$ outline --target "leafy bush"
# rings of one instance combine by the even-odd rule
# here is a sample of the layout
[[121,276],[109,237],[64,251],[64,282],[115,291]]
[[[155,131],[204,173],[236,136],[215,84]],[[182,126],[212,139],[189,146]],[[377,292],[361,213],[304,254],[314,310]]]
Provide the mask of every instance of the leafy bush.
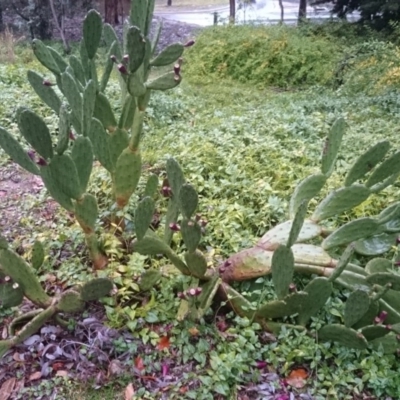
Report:
[[230,78],[243,83],[249,82],[261,86],[271,85],[281,87],[303,86],[317,84],[325,84],[330,81],[332,68],[338,57],[339,46],[323,38],[313,37],[302,33],[294,27],[282,26],[222,26],[205,30],[200,34],[196,45],[187,55],[188,63],[186,70],[188,78],[196,82],[210,82],[218,78]]

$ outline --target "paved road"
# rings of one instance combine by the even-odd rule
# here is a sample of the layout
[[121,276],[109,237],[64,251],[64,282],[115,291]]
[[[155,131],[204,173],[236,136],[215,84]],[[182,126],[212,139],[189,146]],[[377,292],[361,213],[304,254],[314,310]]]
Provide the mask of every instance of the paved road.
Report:
[[[156,15],[162,18],[202,26],[208,26],[213,25],[214,17],[214,13],[218,12],[218,20],[220,24],[228,21],[229,15],[229,6],[224,7],[218,7],[206,10],[202,9],[184,12],[180,11],[179,12],[173,11],[168,12],[163,10],[156,13]],[[280,10],[278,0],[260,0],[257,4],[237,10],[236,17],[237,23],[251,22],[270,23],[276,23],[280,21]],[[286,23],[296,23],[298,12],[298,2],[294,0],[283,1],[284,11],[284,19]],[[313,20],[322,20],[332,18],[328,8],[324,7],[315,8],[308,7],[307,17]],[[355,15],[352,18],[356,20],[359,16]]]

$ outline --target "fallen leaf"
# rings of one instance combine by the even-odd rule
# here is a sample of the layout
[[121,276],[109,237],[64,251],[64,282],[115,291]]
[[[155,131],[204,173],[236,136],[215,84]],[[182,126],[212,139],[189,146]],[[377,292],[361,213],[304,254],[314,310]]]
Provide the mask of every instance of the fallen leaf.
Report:
[[140,371],[141,371],[145,368],[144,367],[143,359],[139,356],[135,358],[135,367]]
[[8,335],[8,330],[6,326],[4,326],[2,332],[1,337],[3,340],[7,339]]
[[157,346],[158,351],[159,350],[168,349],[170,346],[170,341],[168,337],[169,336],[164,336],[162,337],[161,337],[159,342]]
[[306,369],[302,368],[298,368],[291,371],[288,378],[287,377],[286,382],[291,386],[297,388],[302,388],[305,386],[307,377],[308,377],[308,373]]
[[188,330],[191,336],[198,336],[199,332],[199,330],[195,327],[191,327],[193,328],[189,328]]
[[122,363],[118,360],[112,360],[109,365],[108,368],[108,375],[111,376],[118,376],[122,374],[124,370],[122,366]]
[[68,371],[64,370],[59,370],[56,372],[56,376],[64,377],[68,377],[69,376]]
[[181,388],[180,386],[179,392],[180,394],[184,394],[188,391],[188,387],[186,386],[182,386]]
[[64,364],[61,362],[56,362],[51,365],[53,366],[51,366],[54,371],[58,371],[62,369],[63,367],[64,369]]
[[29,381],[32,381],[40,379],[42,377],[42,373],[39,371],[37,371],[33,373],[29,376]]
[[132,383],[129,383],[125,390],[124,397],[125,400],[132,400],[133,397],[135,393]]
[[14,389],[16,381],[16,378],[13,377],[5,381],[2,385],[0,389],[0,400],[7,400],[11,395]]

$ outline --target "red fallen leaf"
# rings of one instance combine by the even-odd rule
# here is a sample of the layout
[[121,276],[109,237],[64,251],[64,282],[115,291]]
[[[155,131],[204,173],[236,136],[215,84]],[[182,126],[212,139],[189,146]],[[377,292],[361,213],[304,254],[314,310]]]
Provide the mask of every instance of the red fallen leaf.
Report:
[[126,388],[125,390],[124,397],[125,400],[132,400],[133,397],[135,393],[135,391],[131,382]]
[[58,371],[64,368],[64,364],[61,362],[56,362],[52,364],[52,368],[54,371]]
[[287,377],[286,382],[291,386],[297,388],[302,388],[305,386],[307,377],[308,377],[308,373],[306,369],[302,368],[298,368],[291,371],[288,378]]
[[3,383],[0,389],[0,400],[7,400],[11,395],[14,389],[16,381],[16,378],[10,378]]
[[135,367],[140,371],[141,371],[145,368],[144,367],[143,359],[139,356],[138,355],[135,359]]
[[162,337],[161,337],[159,342],[157,346],[158,351],[159,350],[168,349],[170,346],[170,341],[168,337],[169,336],[164,336]]
[[188,387],[186,386],[182,386],[181,388],[180,386],[179,392],[180,394],[184,394],[188,391]]

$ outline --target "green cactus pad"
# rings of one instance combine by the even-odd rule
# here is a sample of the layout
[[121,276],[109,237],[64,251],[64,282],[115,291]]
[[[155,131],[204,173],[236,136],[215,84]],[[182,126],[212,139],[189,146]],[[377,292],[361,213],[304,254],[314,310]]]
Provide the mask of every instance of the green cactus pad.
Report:
[[82,96],[78,88],[78,86],[73,76],[66,71],[62,75],[62,80],[63,92],[68,101],[73,113],[79,121],[82,121],[82,113],[83,103]]
[[378,221],[374,219],[366,217],[351,221],[337,229],[332,234],[325,238],[321,245],[323,249],[327,250],[336,247],[367,237],[378,231],[379,225]]
[[175,223],[177,221],[179,214],[179,203],[174,197],[170,199],[169,199],[167,211],[165,219],[164,236],[164,241],[169,244],[171,241],[174,232],[169,227],[171,223]]
[[42,265],[44,261],[45,255],[43,246],[41,242],[37,240],[36,240],[32,248],[31,263],[33,269],[38,270]]
[[[0,309],[5,309],[13,307],[18,306],[22,303],[24,294],[20,286],[13,284],[15,283],[0,283]],[[0,279],[5,277],[0,275]]]
[[370,188],[371,193],[378,193],[388,187],[394,184],[396,184],[395,183],[400,175],[400,172],[396,172],[391,175],[383,181],[372,186]]
[[67,196],[74,199],[79,199],[83,192],[81,188],[80,181],[76,166],[71,156],[64,154],[62,155],[55,155],[52,159],[48,166],[41,169],[43,178],[43,170],[47,170],[48,174],[44,180],[46,187],[49,180],[53,183],[48,188],[51,194],[51,190],[55,190],[65,194]]
[[397,237],[397,233],[380,233],[380,234],[372,236],[368,238],[356,241],[355,244],[355,251],[359,254],[367,256],[374,256],[382,254],[388,251],[395,245]]
[[121,154],[118,159],[116,165],[114,179],[115,198],[117,203],[120,208],[125,207],[128,203],[131,196],[135,190],[139,181],[142,167],[141,156],[139,152],[134,153],[127,147]]
[[137,27],[142,31],[144,31],[145,26],[146,22],[148,6],[148,1],[146,0],[137,0],[133,2],[132,2],[130,10],[130,24]]
[[387,335],[385,336],[371,341],[370,344],[373,349],[377,351],[383,351],[384,354],[390,354],[395,353],[399,350],[400,344],[395,335]]
[[[346,250],[343,252],[335,268],[329,278],[328,278],[330,282],[334,282],[339,279],[348,265],[354,253],[354,245],[352,244],[348,246],[347,246]],[[362,275],[359,279],[363,279]],[[351,277],[351,273],[349,273],[350,275]],[[356,275],[358,274],[354,274],[352,275]]]
[[140,98],[141,96],[145,95],[146,91],[147,91],[146,87],[143,82],[143,79],[140,74],[139,75],[140,70],[135,73],[130,75],[128,79],[128,83],[127,88],[128,86],[128,91],[132,96]]
[[198,299],[198,316],[200,319],[211,306],[213,300],[219,287],[222,282],[218,276],[213,276],[210,280],[200,285],[202,291]]
[[82,133],[82,122],[72,111],[68,112],[68,117],[71,123],[77,134],[81,135]]
[[193,276],[200,279],[204,278],[205,274],[207,270],[207,262],[202,252],[198,250],[195,250],[195,251],[191,253],[189,252],[185,253],[184,257],[187,265],[189,269]]
[[87,137],[90,130],[90,126],[94,111],[96,99],[96,85],[93,80],[89,80],[84,90],[83,95],[83,104],[82,127],[82,134]]
[[173,88],[179,85],[181,81],[181,76],[177,75],[172,71],[173,72],[168,72],[152,80],[145,83],[145,85],[147,89],[156,90],[168,90]]
[[[280,244],[286,244],[292,227],[292,221],[287,221],[276,226],[270,230],[258,241],[257,246],[258,246],[266,250],[273,250],[277,248]],[[299,234],[298,235],[297,242],[303,242],[317,237],[321,234],[322,230],[320,226],[315,223],[311,221],[305,220]]]
[[184,176],[181,168],[178,162],[173,158],[169,158],[167,161],[166,166],[167,175],[168,179],[170,185],[174,196],[178,199],[179,197],[179,193],[182,186],[185,182]]
[[124,151],[129,151],[127,150],[129,143],[129,138],[126,130],[118,129],[110,135],[108,142],[111,159],[114,166],[116,166],[118,159]]
[[125,99],[121,115],[119,120],[118,125],[119,128],[127,130],[131,128],[133,123],[136,110],[137,106],[136,105],[136,98],[128,94]]
[[130,26],[126,34],[127,46],[127,51],[129,58],[129,72],[132,74],[136,72],[139,68],[143,62],[145,56],[146,46],[146,42],[142,34],[140,29],[137,28],[137,26]]
[[326,325],[318,331],[318,341],[332,341],[337,342],[343,346],[358,349],[367,349],[368,344],[364,336],[356,331],[339,324],[332,324],[330,325]]
[[242,317],[252,318],[254,316],[255,312],[252,307],[252,304],[247,300],[238,292],[225,282],[221,282],[219,286],[219,291],[224,299],[225,299],[233,311],[238,315]]
[[270,319],[281,318],[299,313],[303,308],[307,301],[308,294],[303,292],[297,292],[285,297],[285,300],[278,300],[272,301],[262,306],[256,311],[255,316],[256,319]]
[[369,308],[370,304],[370,298],[366,292],[362,290],[357,290],[352,292],[348,298],[345,304],[344,315],[344,322],[346,327],[351,327],[359,321],[367,312]]
[[137,239],[139,240],[143,239],[152,221],[154,213],[155,207],[155,203],[153,199],[149,197],[144,197],[139,203],[136,210],[134,219],[135,223],[135,230]]
[[85,72],[82,65],[80,61],[75,55],[71,55],[69,59],[69,64],[73,71],[73,76],[76,78],[80,85],[85,86],[86,86],[86,79]]
[[53,58],[59,69],[60,73],[63,73],[66,69],[68,66],[68,65],[66,61],[62,55],[53,48],[51,46],[47,46],[47,48]]
[[379,272],[367,276],[366,278],[367,282],[371,284],[372,285],[376,284],[377,285],[384,286],[388,284],[391,284],[391,289],[396,291],[400,291],[400,275],[395,275],[394,273],[386,272]]
[[179,194],[180,202],[182,213],[187,219],[190,219],[194,213],[198,205],[198,196],[197,192],[191,184],[186,183],[182,185]]
[[43,158],[47,160],[53,158],[53,153],[52,142],[49,130],[44,120],[40,118],[37,114],[30,110],[24,108],[19,114],[18,123],[21,133],[27,141]]
[[158,181],[158,176],[154,174],[153,174],[148,177],[148,178],[144,192],[144,196],[147,196],[153,198],[157,191],[159,182]]
[[46,187],[46,188],[55,201],[57,202],[68,211],[73,211],[74,207],[72,202],[71,197],[61,190],[59,186],[58,181],[53,178],[52,170],[47,166],[40,168],[40,172],[42,180]]
[[56,114],[58,114],[61,106],[61,101],[60,99],[52,87],[43,84],[44,78],[35,72],[30,70],[29,70],[27,74],[28,80],[32,87],[43,102],[49,106]]
[[114,132],[116,130],[117,124],[112,108],[106,96],[102,93],[98,93],[96,97],[95,107],[94,112],[94,117],[100,121],[103,125],[105,129],[106,129],[110,132]]
[[318,246],[307,244],[296,244],[291,247],[294,257],[296,264],[301,264],[314,265],[326,267],[334,267],[336,264],[336,260],[331,257],[328,253]]
[[105,42],[106,47],[110,49],[111,49],[115,42],[116,46],[113,53],[109,55],[115,55],[118,61],[122,59],[122,53],[121,48],[119,44],[119,40],[117,35],[114,29],[110,24],[107,23],[103,25],[103,38]]
[[345,181],[345,186],[349,186],[365,176],[369,172],[385,157],[390,148],[390,142],[386,140],[377,143],[360,156],[355,162],[347,174]]
[[11,277],[13,281],[17,283],[23,291],[26,297],[27,297],[34,303],[41,306],[46,306],[50,304],[51,300],[44,291],[33,269],[28,265],[24,259],[9,249],[2,249],[0,252],[0,263],[3,273]]
[[317,222],[342,213],[355,207],[365,201],[370,196],[370,190],[363,185],[354,184],[352,186],[341,188],[330,193],[318,206],[312,215],[311,220]]
[[378,257],[371,260],[366,264],[365,269],[368,274],[371,274],[383,272],[390,272],[391,269],[392,271],[392,262],[387,259]]
[[61,71],[58,65],[54,59],[52,54],[46,45],[41,41],[37,39],[34,39],[32,43],[33,52],[40,63],[52,72],[57,75],[58,75],[62,72]]
[[196,221],[188,220],[184,219],[181,223],[181,229],[182,237],[187,248],[189,252],[193,253],[196,249],[201,239],[201,228]]
[[39,168],[37,166],[31,159],[16,139],[4,129],[0,126],[0,145],[7,154],[17,163],[23,168],[32,173],[36,175],[40,174]]
[[109,146],[109,136],[106,131],[101,122],[93,117],[91,125],[91,129],[89,133],[89,137],[91,141],[93,148],[94,153],[96,157],[104,168],[106,168],[110,172],[114,171],[114,166],[113,161],[111,157]]
[[378,315],[379,311],[379,305],[377,301],[370,301],[370,305],[367,311],[361,319],[351,327],[354,329],[359,329],[369,325],[373,324],[375,317]]
[[75,216],[85,233],[89,234],[93,232],[95,228],[95,224],[98,216],[98,209],[96,197],[88,193],[84,193],[81,199],[75,202]]
[[109,279],[103,278],[95,278],[84,284],[80,290],[80,294],[83,301],[91,301],[98,300],[104,297],[108,296],[113,287],[112,283]]
[[151,61],[150,60],[150,65],[153,66],[157,67],[166,66],[171,64],[178,60],[182,55],[184,50],[184,46],[180,43],[176,43],[171,45],[166,48],[156,57]]
[[84,39],[82,39],[80,43],[79,50],[81,62],[85,73],[85,76],[87,80],[91,79],[91,72],[90,59],[89,59]]
[[396,202],[385,209],[379,214],[377,219],[382,226],[382,229],[386,232],[400,232],[400,202]]
[[366,184],[367,187],[371,187],[385,180],[391,176],[400,172],[400,151],[398,151],[389,158],[383,162],[376,168],[367,181]]
[[361,329],[361,332],[363,335],[367,340],[367,341],[371,341],[385,336],[390,333],[390,330],[383,325],[368,325],[370,326],[366,326]]
[[329,177],[332,174],[342,140],[343,135],[345,131],[346,125],[344,118],[338,118],[334,123],[326,139],[325,144],[323,150],[321,164],[321,169],[322,173]]
[[58,302],[57,306],[57,310],[63,312],[69,313],[73,313],[78,312],[84,310],[85,304],[81,297],[79,293],[71,289],[62,293]]
[[307,211],[308,205],[308,201],[304,200],[301,204],[297,209],[297,211],[293,220],[288,239],[286,245],[287,247],[291,247],[296,241],[297,240],[300,233],[305,220],[305,218]]
[[68,110],[66,105],[62,104],[60,108],[59,115],[59,129],[58,140],[57,144],[56,149],[57,154],[61,155],[67,150],[69,142],[70,136],[70,123]]
[[8,247],[8,242],[6,238],[4,236],[0,235],[0,250],[3,249],[7,249]]
[[303,291],[307,293],[308,297],[304,299],[304,304],[302,308],[299,312],[298,320],[298,324],[304,326],[307,324],[311,317],[315,316],[321,308],[325,305],[327,301],[330,297],[333,289],[332,283],[325,278],[318,277],[311,280],[306,286]]
[[157,283],[161,278],[162,276],[161,272],[159,270],[151,269],[149,270],[148,270],[143,273],[142,274],[140,278],[139,283],[140,290],[144,291],[148,291],[152,289]]
[[294,264],[294,258],[292,250],[290,248],[283,245],[280,245],[274,252],[272,258],[271,266],[272,274],[272,280],[274,284],[274,289],[278,299],[282,299],[288,294],[289,290],[289,285],[293,282]]
[[76,167],[79,176],[80,188],[81,193],[86,192],[87,187],[90,177],[92,169],[93,163],[93,148],[91,142],[89,138],[80,136],[74,142],[71,153],[71,157]]
[[118,53],[118,44],[115,40],[109,48],[109,52],[107,54],[107,60],[104,68],[102,77],[100,83],[99,90],[100,92],[104,92],[108,83],[114,66],[114,62],[112,58],[112,56],[116,56],[116,53]]
[[87,52],[89,59],[93,59],[97,51],[101,38],[103,29],[101,16],[98,12],[94,10],[90,10],[87,15],[83,23],[83,36]]
[[297,211],[301,204],[305,200],[309,200],[316,196],[319,193],[326,182],[327,178],[324,174],[316,174],[308,177],[299,183],[294,191],[290,201],[289,210],[290,218],[293,219]]

